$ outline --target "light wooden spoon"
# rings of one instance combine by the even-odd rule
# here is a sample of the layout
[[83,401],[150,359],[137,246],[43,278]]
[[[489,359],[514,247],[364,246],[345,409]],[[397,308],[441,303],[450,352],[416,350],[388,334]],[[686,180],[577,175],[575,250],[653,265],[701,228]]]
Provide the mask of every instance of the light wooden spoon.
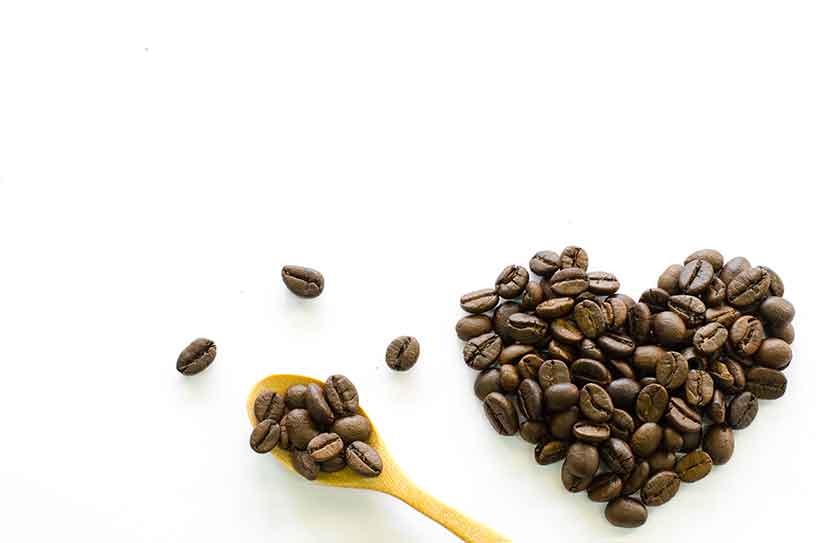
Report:
[[[438,523],[466,542],[475,543],[490,543],[510,540],[448,506],[416,487],[400,469],[387,450],[371,420],[372,434],[368,442],[381,456],[383,467],[382,473],[378,477],[370,478],[359,475],[348,468],[334,473],[320,472],[317,478],[314,482],[330,486],[366,489],[392,495]],[[247,412],[252,425],[256,424],[253,406],[257,395],[264,390],[270,390],[283,395],[290,385],[314,383],[324,385],[321,381],[309,377],[297,375],[271,375],[257,383],[251,390],[247,400]],[[289,452],[277,447],[270,453],[288,469],[295,472],[292,466]],[[358,413],[369,418],[361,407]]]

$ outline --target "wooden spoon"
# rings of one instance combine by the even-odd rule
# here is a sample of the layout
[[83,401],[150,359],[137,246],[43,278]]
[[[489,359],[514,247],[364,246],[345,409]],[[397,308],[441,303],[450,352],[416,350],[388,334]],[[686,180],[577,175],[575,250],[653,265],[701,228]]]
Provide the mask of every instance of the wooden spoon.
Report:
[[[371,420],[372,434],[368,442],[381,456],[383,467],[382,473],[375,478],[364,477],[347,468],[333,473],[320,472],[315,482],[329,486],[366,489],[392,495],[438,523],[466,542],[479,543],[510,541],[499,534],[448,506],[416,487],[400,469],[387,450]],[[322,385],[325,383],[313,378],[299,375],[271,375],[257,383],[251,390],[247,400],[247,412],[252,425],[256,424],[253,406],[257,395],[264,390],[271,390],[283,395],[290,385],[314,383]],[[289,451],[276,447],[271,454],[289,470],[296,472],[292,466]],[[369,418],[361,407],[358,413]]]

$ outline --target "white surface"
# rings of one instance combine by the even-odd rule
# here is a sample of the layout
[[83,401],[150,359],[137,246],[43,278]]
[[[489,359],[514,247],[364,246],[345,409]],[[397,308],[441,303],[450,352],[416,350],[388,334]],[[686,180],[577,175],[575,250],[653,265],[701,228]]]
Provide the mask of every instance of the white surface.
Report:
[[[818,351],[808,339],[816,335],[817,204],[819,103],[817,2],[692,2],[671,7],[652,2],[316,2],[3,2],[0,6],[0,411],[2,418],[0,477],[0,541],[448,541],[450,534],[389,496],[311,486],[248,448],[244,398],[252,383],[271,372],[350,375],[395,456],[421,487],[517,541],[685,540],[694,533],[720,539],[783,540],[814,527],[816,487]],[[460,293],[489,285],[503,265],[578,243],[591,253],[591,269],[613,270],[634,297],[651,285],[664,267],[707,245],[777,269],[797,310],[795,354],[786,398],[764,404],[753,427],[738,433],[733,461],[650,514],[647,525],[635,533],[610,528],[601,506],[562,490],[558,466],[538,467],[523,441],[496,437],[485,422],[453,331]],[[322,269],[328,282],[322,298],[305,302],[288,295],[277,275],[286,262]],[[203,334],[218,342],[219,358],[205,374],[185,379],[174,371],[175,357],[188,341]],[[420,363],[408,374],[392,374],[383,363],[384,347],[399,334],[415,334],[423,345]]]

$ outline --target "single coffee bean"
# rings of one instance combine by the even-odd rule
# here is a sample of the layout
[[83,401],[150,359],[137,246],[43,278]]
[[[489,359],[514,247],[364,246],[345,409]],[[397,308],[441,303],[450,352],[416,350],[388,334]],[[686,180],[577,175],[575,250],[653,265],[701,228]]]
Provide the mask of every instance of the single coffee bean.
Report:
[[340,418],[335,421],[331,427],[331,431],[339,436],[345,444],[349,444],[355,441],[367,441],[372,433],[372,427],[368,418],[357,414],[351,416]]
[[723,255],[719,251],[712,249],[702,249],[694,252],[685,259],[684,264],[687,264],[692,261],[699,259],[706,260],[712,267],[715,271],[719,270],[723,267],[724,259]]
[[518,388],[518,399],[522,414],[527,419],[531,421],[543,421],[544,407],[543,392],[538,382],[532,379],[525,379],[520,384]]
[[764,367],[752,367],[746,374],[746,389],[760,399],[768,400],[777,399],[783,396],[786,390],[787,382],[785,375],[778,370]]
[[751,268],[750,262],[744,257],[735,257],[724,264],[723,268],[721,270],[719,275],[724,284],[729,285],[732,280],[740,273]]
[[359,405],[359,396],[356,388],[350,380],[343,375],[332,375],[325,382],[324,390],[325,398],[336,416],[343,417],[349,416],[357,413]]
[[626,477],[631,473],[635,466],[635,459],[633,451],[625,441],[615,438],[610,438],[601,444],[599,451],[601,458],[608,467],[615,473],[621,477]]
[[649,340],[652,330],[653,316],[650,307],[645,303],[639,302],[629,310],[628,324],[629,332],[636,342],[641,343],[645,343]]
[[570,363],[577,358],[577,353],[571,346],[553,339],[549,341],[547,348],[547,354],[554,359],[560,360],[566,363]]
[[498,357],[501,351],[503,343],[500,337],[495,333],[491,332],[474,338],[465,343],[463,350],[463,357],[466,364],[473,369],[478,370],[483,370],[490,366]]
[[586,478],[590,478],[594,476],[598,470],[600,463],[599,451],[594,446],[584,443],[575,442],[568,448],[565,460],[565,465],[570,473],[579,477]]
[[634,352],[633,363],[638,370],[645,373],[655,374],[654,373],[658,364],[666,355],[666,351],[661,347],[654,345],[644,345],[636,348]]
[[188,376],[197,374],[203,371],[214,361],[217,350],[216,346],[213,341],[205,338],[198,338],[193,341],[182,351],[178,357],[176,365],[177,370],[184,375]]
[[652,313],[657,313],[666,310],[668,306],[668,302],[670,294],[665,290],[658,288],[650,288],[642,293],[639,299],[639,303],[644,303],[649,307]]
[[324,462],[338,456],[344,449],[344,444],[342,439],[335,433],[322,433],[313,438],[308,444],[307,451],[316,462]]
[[290,409],[304,408],[305,406],[304,396],[307,389],[305,385],[301,384],[296,384],[290,386],[287,390],[285,396],[285,404]]
[[503,348],[497,360],[499,364],[509,364],[514,365],[522,358],[526,355],[535,352],[535,348],[531,345],[512,344]]
[[578,420],[580,411],[577,406],[573,406],[565,411],[555,414],[551,414],[548,420],[550,434],[557,439],[567,441],[573,437],[572,428]]
[[646,508],[642,503],[633,498],[619,497],[609,502],[605,509],[605,516],[610,523],[615,526],[625,528],[636,528],[642,526],[646,521],[648,515]]
[[781,277],[772,269],[765,266],[760,267],[767,272],[770,277],[770,282],[769,295],[776,297],[782,297],[784,294],[784,284]]
[[318,475],[319,470],[319,466],[307,451],[295,449],[291,453],[291,460],[294,470],[308,480],[315,480]]
[[691,452],[676,461],[674,470],[682,482],[694,482],[704,478],[711,471],[713,463],[711,457],[705,452],[701,450]]
[[786,324],[792,321],[795,315],[795,310],[793,305],[787,300],[781,297],[775,296],[769,296],[760,304],[760,313],[764,320],[771,324]]
[[345,468],[347,464],[344,456],[340,455],[319,464],[320,471],[330,473],[336,472],[341,470]]
[[663,431],[663,446],[664,450],[675,453],[679,451],[683,448],[684,442],[683,436],[673,428],[667,427]]
[[572,313],[574,306],[574,302],[573,298],[567,297],[551,298],[543,302],[536,307],[535,311],[538,316],[544,319],[551,319],[566,316]]
[[610,365],[613,371],[613,377],[618,378],[625,378],[634,380],[638,378],[630,362],[623,360],[610,360]]
[[751,356],[755,354],[761,345],[763,341],[765,333],[762,323],[757,319],[751,316],[747,315],[739,318],[735,321],[730,330],[730,341],[735,350],[742,355],[747,356]]
[[707,309],[705,316],[707,322],[713,322],[718,323],[729,329],[730,329],[735,322],[740,316],[739,312],[730,306],[719,306],[719,307]]
[[726,303],[726,285],[722,282],[718,276],[714,276],[706,290],[702,295],[706,306],[710,308],[720,307]]
[[758,402],[756,397],[750,392],[746,391],[734,397],[730,403],[729,402],[727,421],[730,427],[736,430],[747,428],[752,423],[756,416],[758,411]]
[[639,426],[632,435],[629,443],[634,453],[640,457],[647,458],[659,448],[663,437],[663,428],[656,423],[648,422]]
[[591,483],[593,477],[583,477],[577,476],[571,473],[568,469],[566,459],[562,466],[561,473],[561,481],[567,491],[574,493],[585,491]]
[[280,424],[280,437],[278,445],[282,450],[290,450],[291,446],[291,443],[288,436],[287,428],[284,424]]
[[637,397],[635,411],[638,418],[644,422],[658,422],[666,411],[669,400],[669,395],[666,389],[660,384],[654,383],[642,388]]
[[306,267],[291,265],[285,265],[281,271],[281,276],[284,283],[290,291],[298,296],[306,298],[313,298],[317,297],[323,292],[324,284],[324,279],[322,274],[318,271],[314,269]]
[[[576,323],[582,334],[588,338],[595,339],[607,330],[606,316],[602,306],[590,300],[585,300],[576,305],[574,309],[573,316]],[[557,321],[553,321],[552,325],[554,326]],[[553,335],[558,336],[554,330]]]
[[[500,377],[500,370],[497,368],[491,368],[481,372],[477,377],[474,384],[474,393],[479,400],[483,400],[490,392],[501,392]],[[513,370],[517,374],[518,373]]]
[[550,286],[555,293],[561,296],[575,296],[587,290],[589,284],[586,272],[579,268],[571,267],[562,269],[555,273],[550,280]]
[[509,317],[514,314],[521,312],[520,306],[517,302],[508,301],[503,303],[502,303],[495,309],[493,317],[493,325],[495,333],[499,335],[503,340],[505,344],[512,344],[513,340],[510,334]]
[[539,356],[535,354],[527,354],[516,364],[516,368],[521,379],[537,379],[540,369],[544,362],[544,360]]
[[592,479],[588,489],[588,497],[595,502],[607,502],[619,496],[623,486],[623,480],[613,473],[602,473]]
[[548,431],[546,423],[538,421],[528,420],[520,424],[519,434],[523,439],[529,443],[536,444],[548,437]]
[[651,469],[647,461],[643,460],[644,461],[637,462],[629,476],[624,480],[624,484],[622,490],[622,496],[629,496],[638,492],[644,485],[651,474]]
[[319,433],[308,411],[304,409],[293,409],[286,414],[282,420],[281,424],[287,431],[290,444],[299,449],[305,449],[312,438]]
[[559,461],[565,458],[570,445],[569,442],[565,441],[552,440],[539,443],[535,449],[535,460],[540,465],[548,465]]
[[727,300],[733,307],[742,307],[751,305],[761,301],[769,294],[769,288],[771,279],[767,271],[759,267],[755,267],[744,271],[738,274],[727,286],[726,294]]
[[283,416],[285,411],[285,402],[281,395],[269,390],[263,390],[256,398],[254,402],[254,414],[257,421],[260,422],[269,419],[279,423]]
[[560,258],[558,254],[552,251],[545,250],[537,252],[530,260],[529,265],[531,271],[535,274],[545,278],[549,278],[561,267]]
[[540,365],[538,372],[538,380],[541,387],[545,392],[551,385],[562,383],[570,383],[570,373],[569,369],[565,363],[559,360],[546,360]]
[[683,445],[679,452],[685,453],[690,452],[699,448],[702,440],[702,431],[698,431],[696,432],[682,433],[683,441]]
[[673,351],[669,351],[664,354],[657,364],[655,370],[655,375],[658,383],[669,390],[673,390],[678,388],[686,382],[688,370],[688,364],[685,358],[680,353]]
[[279,442],[280,436],[280,427],[278,423],[271,419],[262,419],[254,428],[250,437],[250,445],[253,450],[258,453],[267,453],[273,450]]
[[714,276],[714,270],[712,266],[708,261],[699,258],[691,261],[685,265],[680,275],[678,284],[681,291],[686,294],[695,295],[699,294],[705,291]]
[[712,399],[707,406],[707,413],[710,419],[714,422],[720,424],[724,423],[726,419],[726,404],[724,395],[722,391],[717,388],[714,392]]
[[627,441],[634,430],[635,426],[634,420],[627,411],[620,409],[614,409],[612,416],[608,424],[610,428],[610,436],[626,441]]
[[686,326],[684,322],[676,313],[669,311],[664,311],[655,315],[653,321],[653,331],[656,338],[661,345],[666,346],[673,346],[683,344],[686,337]]
[[579,390],[575,384],[567,382],[565,383],[558,383],[550,386],[544,390],[544,401],[548,412],[553,413],[558,413],[564,411],[577,404],[580,396]]
[[616,330],[621,328],[626,324],[630,309],[622,299],[615,297],[610,297],[600,305],[604,311],[607,327],[611,330]]
[[486,396],[483,403],[485,415],[494,429],[501,435],[514,435],[518,430],[518,415],[512,402],[507,399],[503,394],[493,392]]
[[647,376],[643,377],[638,381],[641,388],[643,388],[651,384],[655,384],[657,383],[657,379],[653,376]]
[[[501,390],[509,393],[517,390],[522,378],[516,366],[508,365],[504,365],[500,367],[500,375],[499,382]],[[526,367],[523,364],[522,367]]]
[[472,314],[479,314],[494,309],[498,303],[499,297],[494,289],[480,289],[463,295],[460,300],[460,304],[463,310]]
[[678,281],[683,268],[683,266],[679,264],[673,264],[666,268],[658,278],[657,287],[672,295],[677,294],[679,291]]
[[561,268],[578,268],[586,271],[588,266],[588,255],[584,249],[576,246],[568,246],[561,252],[560,259]]
[[615,408],[627,410],[632,410],[641,387],[638,382],[631,378],[621,378],[613,380],[608,386],[607,391]]
[[457,335],[461,340],[466,341],[473,338],[487,333],[493,330],[492,321],[487,315],[467,315],[458,321],[455,328]]
[[615,293],[620,288],[620,284],[615,275],[607,272],[591,272],[586,275],[589,281],[589,291],[595,294],[602,295],[610,295]]
[[599,347],[592,340],[585,338],[578,347],[578,356],[584,358],[589,358],[603,362],[606,360],[605,356]]
[[666,413],[666,419],[672,427],[683,433],[691,433],[700,432],[702,428],[701,421],[701,416],[693,409],[681,398],[673,397],[668,404],[668,409]]
[[595,383],[605,388],[613,380],[610,371],[601,362],[591,359],[579,358],[572,363],[570,367],[570,372],[573,380],[582,386],[588,383]]
[[545,300],[545,294],[540,283],[536,281],[529,281],[527,284],[522,295],[521,304],[521,308],[524,310],[532,310]]
[[711,458],[715,465],[722,465],[727,463],[730,459],[733,453],[734,447],[734,441],[732,429],[726,425],[716,424],[709,427],[703,439],[703,449]]
[[706,371],[700,370],[690,370],[687,376],[685,387],[685,392],[686,400],[691,406],[702,407],[708,404],[712,397],[714,390],[714,383],[711,376]]
[[420,349],[419,343],[416,338],[408,336],[400,336],[395,339],[388,345],[385,355],[385,360],[389,368],[396,371],[406,371],[412,368],[418,360]]
[[584,385],[579,394],[579,406],[582,414],[588,419],[593,422],[600,423],[608,421],[611,418],[614,407],[612,400],[604,388],[594,383],[589,383]]
[[707,355],[717,352],[724,344],[728,338],[728,330],[721,324],[713,322],[705,325],[696,331],[693,338],[693,346],[700,352]]
[[677,474],[672,471],[660,471],[649,478],[641,491],[641,498],[644,504],[648,506],[659,506],[666,503],[674,497],[678,490],[680,485],[680,480]]
[[608,332],[597,339],[597,344],[605,353],[611,357],[619,359],[625,358],[632,355],[636,347],[635,342],[627,335],[612,332]]
[[794,329],[792,323],[784,324],[771,325],[768,330],[770,336],[781,339],[790,344],[794,341],[795,335]]
[[705,319],[706,306],[700,299],[694,296],[682,294],[669,297],[668,306],[669,310],[677,314],[683,320],[687,327],[694,327],[699,325]]
[[509,265],[503,269],[496,279],[495,286],[497,292],[500,297],[507,299],[518,297],[523,291],[529,280],[529,272],[524,268],[517,265]]
[[759,365],[775,369],[784,369],[790,364],[792,357],[792,350],[788,343],[779,338],[769,338],[764,340],[754,356],[755,360]]
[[345,456],[348,465],[354,471],[362,475],[369,477],[373,477],[377,476],[382,472],[383,466],[382,461],[377,451],[367,444],[357,440],[346,447]]
[[323,388],[315,383],[309,383],[305,393],[305,406],[311,417],[321,426],[329,426],[335,421],[335,416],[325,398]]
[[596,423],[588,421],[580,421],[573,425],[572,430],[573,436],[580,442],[588,443],[594,445],[601,443],[610,438],[611,434],[611,430],[608,424],[604,423]]
[[647,458],[647,460],[650,466],[650,473],[654,474],[662,471],[673,470],[676,462],[676,454],[663,450],[657,450]]
[[536,316],[523,313],[516,313],[509,317],[508,324],[511,337],[516,341],[525,344],[537,344],[545,338],[549,329],[549,324]]
[[554,338],[564,343],[571,344],[578,344],[584,339],[584,335],[573,320],[562,318],[554,319],[550,324],[550,330]]

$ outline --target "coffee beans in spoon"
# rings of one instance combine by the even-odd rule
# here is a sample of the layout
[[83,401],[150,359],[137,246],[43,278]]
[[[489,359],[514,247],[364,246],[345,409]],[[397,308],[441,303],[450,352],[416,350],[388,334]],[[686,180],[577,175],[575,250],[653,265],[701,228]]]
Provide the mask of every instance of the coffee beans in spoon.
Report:
[[770,267],[754,265],[744,257],[725,259],[717,249],[701,249],[662,270],[657,283],[638,296],[638,302],[619,292],[620,282],[615,274],[593,268],[587,251],[574,245],[559,252],[541,249],[529,260],[529,269],[511,263],[502,269],[491,286],[469,292],[460,299],[466,314],[456,324],[456,333],[464,342],[464,363],[478,372],[473,391],[483,405],[489,427],[502,436],[519,435],[534,446],[534,460],[541,465],[563,462],[560,478],[569,492],[586,492],[590,500],[606,502],[605,516],[614,526],[635,528],[647,522],[649,508],[672,502],[678,491],[708,476],[714,467],[729,463],[734,451],[734,432],[751,426],[764,402],[784,396],[788,384],[784,371],[792,361],[794,305],[785,298],[785,283]]

